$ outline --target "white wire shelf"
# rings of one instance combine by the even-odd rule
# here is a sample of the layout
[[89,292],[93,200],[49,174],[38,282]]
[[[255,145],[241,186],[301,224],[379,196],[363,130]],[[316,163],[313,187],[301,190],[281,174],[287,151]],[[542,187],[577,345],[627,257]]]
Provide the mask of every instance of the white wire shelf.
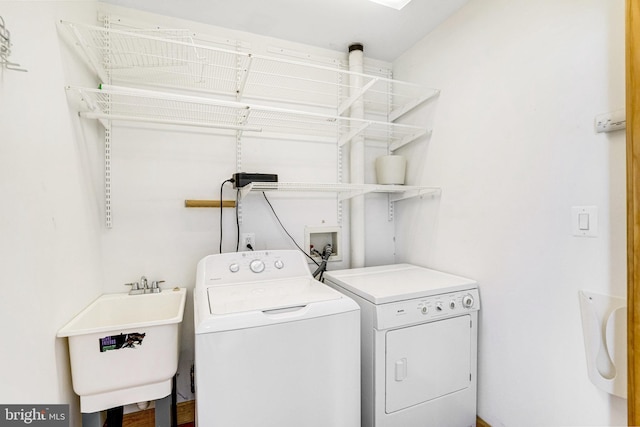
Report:
[[441,194],[441,189],[437,187],[429,187],[398,185],[358,184],[336,183],[312,183],[290,182],[253,182],[241,188],[241,197],[244,197],[251,192],[285,191],[294,192],[327,192],[338,193],[338,200],[346,200],[354,197],[371,193],[389,193],[389,200],[393,202],[415,197],[428,196],[437,196]]
[[370,140],[384,141],[395,147],[408,143],[427,133],[427,129],[416,126],[336,116],[228,101],[199,96],[191,96],[180,94],[106,85],[101,85],[100,89],[67,86],[67,90],[78,97],[80,115],[86,118],[106,120],[133,121],[237,130],[252,134],[266,133],[283,135],[304,140],[310,138],[326,138],[343,145],[359,134]]
[[[103,82],[133,83],[140,85],[183,89],[231,96],[235,99],[260,99],[305,104],[313,100],[313,105],[331,108],[333,115],[342,116],[357,99],[363,98],[366,112],[384,115],[389,121],[393,121],[416,106],[438,95],[438,90],[379,76],[357,73],[335,67],[264,56],[222,48],[194,40],[194,33],[184,29],[171,30],[167,29],[122,30],[61,21],[61,25],[66,29],[91,66]],[[350,96],[349,81],[354,76],[362,81],[362,90]]]
[[[109,174],[105,179],[106,215],[107,227],[111,228],[110,197],[110,182],[109,131],[112,121],[137,122],[219,129],[234,131],[237,141],[242,136],[255,136],[267,139],[284,139],[333,142],[341,147],[360,135],[366,140],[386,143],[391,152],[431,132],[424,127],[395,123],[402,116],[416,107],[439,96],[438,90],[392,79],[388,70],[373,70],[371,74],[349,72],[337,59],[329,65],[251,54],[247,44],[239,42],[203,40],[187,29],[132,29],[137,24],[126,24],[107,19],[104,27],[60,21],[61,35],[67,34],[89,65],[104,84],[99,89],[67,86],[68,98],[77,97],[79,116],[99,120],[105,127],[105,169]],[[408,198],[440,195],[440,188],[410,186],[307,183],[254,183],[242,188],[242,195],[255,191],[333,192],[339,201],[374,192],[388,194],[390,216],[392,220],[394,202]],[[360,99],[364,105],[364,118],[348,118],[351,106]],[[352,81],[360,89],[351,91]],[[338,202],[338,219],[342,209]]]

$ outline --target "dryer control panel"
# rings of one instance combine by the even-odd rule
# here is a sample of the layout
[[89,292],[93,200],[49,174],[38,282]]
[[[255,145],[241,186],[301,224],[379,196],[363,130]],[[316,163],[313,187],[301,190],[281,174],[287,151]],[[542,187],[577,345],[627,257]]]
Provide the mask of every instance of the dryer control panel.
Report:
[[453,317],[480,309],[479,294],[477,288],[471,289],[397,302],[380,305],[376,306],[376,323],[374,326],[377,330],[381,330]]

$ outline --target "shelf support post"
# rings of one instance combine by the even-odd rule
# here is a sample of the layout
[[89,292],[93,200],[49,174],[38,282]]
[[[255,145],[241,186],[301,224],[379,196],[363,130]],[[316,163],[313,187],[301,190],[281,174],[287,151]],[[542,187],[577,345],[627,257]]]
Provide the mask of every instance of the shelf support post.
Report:
[[[252,58],[249,53],[249,61],[246,68],[243,71],[242,63],[240,55],[236,55],[236,71],[237,87],[236,100],[239,101],[242,97],[248,76]],[[242,172],[242,141],[243,131],[239,129],[236,133],[236,172]],[[242,198],[236,195],[236,206],[235,204],[238,224],[242,225],[243,221]],[[243,115],[239,110],[236,120],[238,125],[243,125],[246,121],[250,112],[248,109]],[[236,50],[240,51],[240,46],[236,45]]]
[[[104,130],[104,191],[105,213],[105,227],[110,230],[113,226],[112,220],[111,197],[111,183],[112,179],[111,168],[111,120],[106,120],[103,122]],[[111,54],[111,45],[110,32],[107,31],[107,36],[104,41],[105,45],[105,49],[103,59],[104,68],[106,71],[106,83],[111,84],[110,60]],[[103,25],[106,31],[111,28],[110,17],[106,14],[103,18]],[[111,109],[111,100],[110,95],[107,95],[108,102],[105,107],[105,113],[109,114]]]

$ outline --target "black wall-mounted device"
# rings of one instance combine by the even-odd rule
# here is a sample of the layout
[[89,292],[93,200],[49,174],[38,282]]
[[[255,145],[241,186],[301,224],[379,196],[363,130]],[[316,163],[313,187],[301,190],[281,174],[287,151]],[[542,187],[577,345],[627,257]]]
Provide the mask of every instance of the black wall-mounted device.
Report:
[[249,173],[236,173],[232,175],[233,183],[233,188],[239,188],[243,187],[252,182],[278,182],[278,174]]

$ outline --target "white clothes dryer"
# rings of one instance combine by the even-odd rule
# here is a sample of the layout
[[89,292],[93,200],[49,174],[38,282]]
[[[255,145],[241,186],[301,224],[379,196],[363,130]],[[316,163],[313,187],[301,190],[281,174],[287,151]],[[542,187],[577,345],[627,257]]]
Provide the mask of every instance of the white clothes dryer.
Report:
[[348,297],[314,279],[302,254],[296,250],[233,253],[207,256],[198,263],[194,299],[195,347],[196,423],[200,427],[360,427],[360,350],[359,341],[360,321],[359,306]]
[[479,301],[477,283],[469,279],[408,264],[398,264],[336,271],[325,273],[325,282],[355,300],[361,306],[362,427],[467,427],[476,425],[477,357],[477,336]]

